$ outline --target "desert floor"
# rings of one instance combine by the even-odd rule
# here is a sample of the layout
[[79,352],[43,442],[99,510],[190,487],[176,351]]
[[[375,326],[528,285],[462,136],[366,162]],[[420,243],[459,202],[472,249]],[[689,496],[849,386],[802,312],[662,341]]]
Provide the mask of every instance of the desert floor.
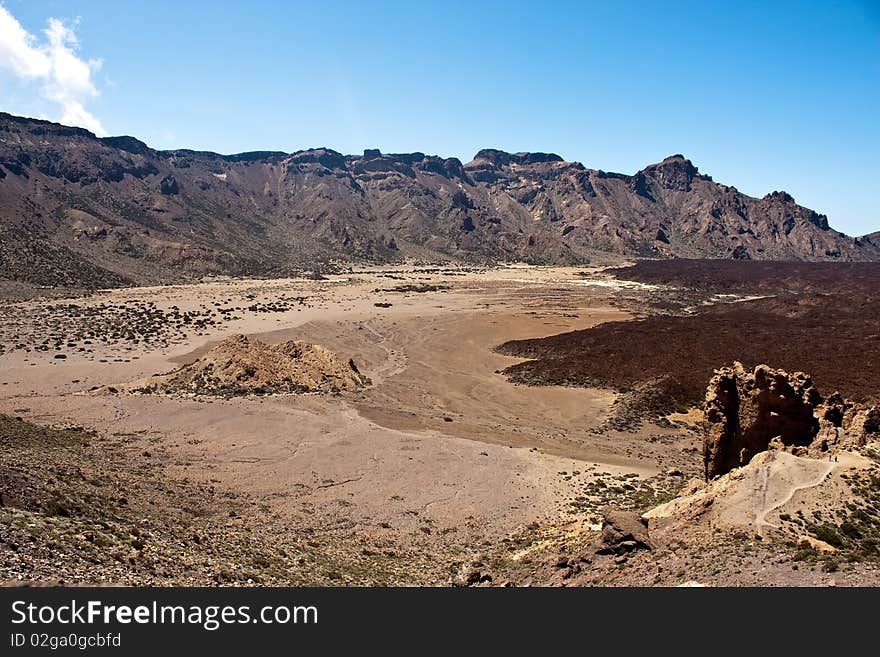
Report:
[[[89,429],[97,438],[45,476],[68,480],[72,469],[107,506],[112,522],[51,521],[37,530],[33,516],[13,515],[8,520],[47,550],[20,550],[4,564],[3,579],[136,584],[447,584],[464,570],[488,570],[517,584],[554,582],[530,580],[543,564],[531,561],[550,558],[549,578],[558,566],[555,545],[578,544],[595,536],[605,504],[643,510],[669,500],[701,467],[693,412],[624,432],[606,424],[617,394],[607,389],[516,385],[499,371],[520,360],[493,352],[500,343],[630,319],[640,295],[657,287],[611,279],[599,269],[512,267],[482,270],[404,267],[363,269],[327,279],[217,280],[189,285],[103,291],[84,298],[17,302],[0,305],[0,413],[49,427]],[[359,392],[330,395],[245,396],[230,399],[128,394],[130,384],[190,362],[225,337],[241,332],[272,343],[298,338],[322,344],[355,363],[373,382]],[[618,583],[683,583],[692,575],[660,569]],[[759,584],[766,565],[758,556],[741,581]],[[599,578],[595,583],[613,583],[618,569],[612,563]],[[129,498],[115,501],[101,478]],[[83,563],[70,564],[63,554],[75,554]]]
[[[410,553],[410,566],[429,570],[405,578],[440,583],[458,565],[529,523],[566,520],[598,521],[573,501],[598,475],[647,478],[667,468],[693,462],[694,436],[664,435],[652,444],[639,433],[597,432],[616,395],[599,389],[517,386],[498,372],[518,360],[493,353],[492,347],[506,340],[551,334],[629,317],[608,302],[618,288],[598,275],[594,285],[575,269],[513,268],[475,271],[394,269],[361,271],[327,280],[225,280],[171,287],[112,290],[78,300],[20,303],[4,307],[2,334],[8,350],[0,359],[0,411],[48,426],[85,426],[104,435],[137,437],[168,456],[156,466],[169,476],[207,482],[253,499],[264,515],[344,551],[348,543],[390,545]],[[92,391],[97,386],[123,385],[190,361],[233,332],[254,335],[270,343],[297,338],[317,342],[353,359],[374,383],[362,392],[337,396],[278,396],[225,399],[189,399]],[[192,327],[167,314],[173,307],[180,312],[239,307],[212,325]],[[120,311],[131,317],[131,308],[149,308],[152,314],[139,327],[140,334],[108,339]],[[281,298],[299,300],[274,311],[245,310]],[[400,285],[424,286],[427,291],[392,291]],[[86,345],[83,326],[95,327]],[[49,338],[45,352],[32,349]]]

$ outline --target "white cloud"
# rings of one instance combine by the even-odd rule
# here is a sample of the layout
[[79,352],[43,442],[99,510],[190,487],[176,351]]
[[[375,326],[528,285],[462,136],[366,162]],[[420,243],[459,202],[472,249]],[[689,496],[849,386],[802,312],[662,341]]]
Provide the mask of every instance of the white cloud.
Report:
[[12,75],[22,82],[38,84],[41,97],[60,106],[60,114],[54,118],[62,123],[84,127],[101,136],[107,134],[98,119],[86,109],[85,104],[99,94],[92,77],[102,66],[101,60],[84,60],[77,53],[79,45],[74,30],[76,23],[71,26],[56,18],[50,18],[42,40],[26,31],[12,14],[0,3],[0,70]]

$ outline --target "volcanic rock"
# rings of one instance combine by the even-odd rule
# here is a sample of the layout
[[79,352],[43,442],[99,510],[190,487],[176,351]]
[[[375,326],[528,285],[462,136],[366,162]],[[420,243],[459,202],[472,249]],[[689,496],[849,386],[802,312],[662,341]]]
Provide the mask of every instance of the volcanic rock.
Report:
[[160,190],[163,195],[175,195],[179,193],[179,186],[177,180],[170,174],[164,177],[160,182]]
[[748,373],[740,362],[718,370],[709,384],[704,405],[704,429],[703,456],[706,479],[711,479],[734,468],[747,464],[755,454],[766,450],[773,440],[785,446],[797,445],[809,446],[819,431],[819,423],[813,412],[823,400],[809,376],[800,372],[789,374],[782,370],[774,370],[765,365],[760,365]]
[[824,541],[808,535],[802,535],[798,537],[798,546],[808,548],[818,552],[833,553],[839,550],[835,547]]
[[666,189],[682,191],[690,191],[692,182],[698,175],[698,170],[691,161],[677,154],[666,158],[660,163],[649,166],[642,173],[656,180]]
[[704,405],[703,452],[705,475],[708,480],[748,463],[754,455],[770,448],[786,449],[794,453],[823,452],[843,443],[864,444],[871,436],[880,434],[880,408],[861,404],[845,399],[836,392],[824,398],[814,385],[811,377],[803,372],[788,373],[761,364],[749,373],[740,362],[716,371],[709,384]]
[[[741,258],[757,260],[817,260],[868,261],[880,259],[878,240],[870,236],[854,239],[829,228],[825,217],[780,193],[754,199],[713,181],[682,156],[672,156],[631,176],[591,169],[551,153],[508,153],[493,149],[481,150],[469,164],[422,153],[388,154],[369,148],[361,155],[346,155],[324,147],[295,152],[257,151],[229,155],[191,150],[158,151],[132,137],[98,138],[88,131],[0,112],[0,230],[24,234],[24,240],[40,243],[54,270],[84,270],[85,263],[144,283],[176,281],[207,274],[286,276],[328,261],[389,262],[409,257],[470,262],[525,261],[535,264],[577,264],[623,256]],[[77,239],[82,227],[70,208],[93,216],[95,225],[113,226],[112,237],[99,243]],[[0,278],[25,279],[12,260],[0,258]],[[82,285],[91,280],[85,273],[75,278]],[[0,233],[0,250],[9,235]]]
[[368,384],[370,380],[360,373],[353,361],[343,364],[334,353],[320,345],[299,341],[290,341],[271,346],[248,336],[233,334],[196,361],[168,374],[151,377],[143,386],[135,388],[134,392],[157,394],[182,394],[232,396],[250,394],[332,393],[355,390]]
[[600,554],[609,554],[622,555],[640,549],[653,549],[648,532],[648,521],[635,512],[616,509],[607,509],[604,515],[601,536],[601,545],[597,551]]

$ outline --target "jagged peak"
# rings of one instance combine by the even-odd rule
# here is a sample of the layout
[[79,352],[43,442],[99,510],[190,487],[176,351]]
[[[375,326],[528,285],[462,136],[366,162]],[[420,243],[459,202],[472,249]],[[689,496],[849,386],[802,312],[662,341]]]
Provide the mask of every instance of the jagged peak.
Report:
[[296,156],[310,154],[328,154],[342,156],[341,153],[333,149],[323,146],[319,147],[315,147],[304,149],[291,153],[291,156]]
[[511,164],[532,164],[550,162],[564,162],[563,158],[555,153],[533,152],[519,152],[512,154],[502,150],[492,148],[479,150],[474,157],[474,161],[482,160],[487,161],[496,166],[503,166]]
[[669,168],[673,167],[693,170],[695,174],[698,172],[698,168],[694,165],[692,161],[681,154],[673,154],[663,159],[659,162],[646,166],[642,171],[646,172],[663,168]]
[[345,157],[340,152],[324,147],[320,147],[298,151],[290,155],[290,161],[299,164],[315,163],[320,164],[329,169],[337,168],[344,169],[346,164]]
[[476,153],[473,159],[474,161],[481,160],[488,161],[497,166],[503,166],[509,164],[512,160],[512,154],[499,149],[486,148],[488,149],[482,149]]
[[762,198],[765,200],[773,200],[788,203],[795,203],[795,200],[792,195],[785,191],[774,191],[767,194]]
[[647,166],[635,175],[643,175],[654,179],[664,188],[683,191],[690,191],[692,181],[700,174],[697,168],[689,159],[680,154],[675,154],[665,158],[661,162]]

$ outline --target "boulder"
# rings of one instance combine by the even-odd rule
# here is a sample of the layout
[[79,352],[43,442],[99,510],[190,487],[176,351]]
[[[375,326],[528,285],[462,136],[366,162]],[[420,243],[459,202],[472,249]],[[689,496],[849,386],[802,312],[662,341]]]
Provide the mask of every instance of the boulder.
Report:
[[809,535],[799,535],[797,543],[799,547],[811,549],[820,552],[829,553],[833,553],[839,550],[835,547],[826,542]]
[[648,528],[648,521],[635,512],[616,509],[609,509],[604,513],[601,535],[601,544],[597,552],[601,554],[609,554],[622,555],[640,549],[652,549]]
[[493,578],[489,573],[483,573],[475,567],[464,565],[457,574],[452,578],[451,585],[454,587],[469,587],[492,582]]
[[855,406],[844,415],[842,422],[842,426],[847,436],[855,441],[857,444],[862,445],[873,437],[880,436],[880,406],[861,407]]

